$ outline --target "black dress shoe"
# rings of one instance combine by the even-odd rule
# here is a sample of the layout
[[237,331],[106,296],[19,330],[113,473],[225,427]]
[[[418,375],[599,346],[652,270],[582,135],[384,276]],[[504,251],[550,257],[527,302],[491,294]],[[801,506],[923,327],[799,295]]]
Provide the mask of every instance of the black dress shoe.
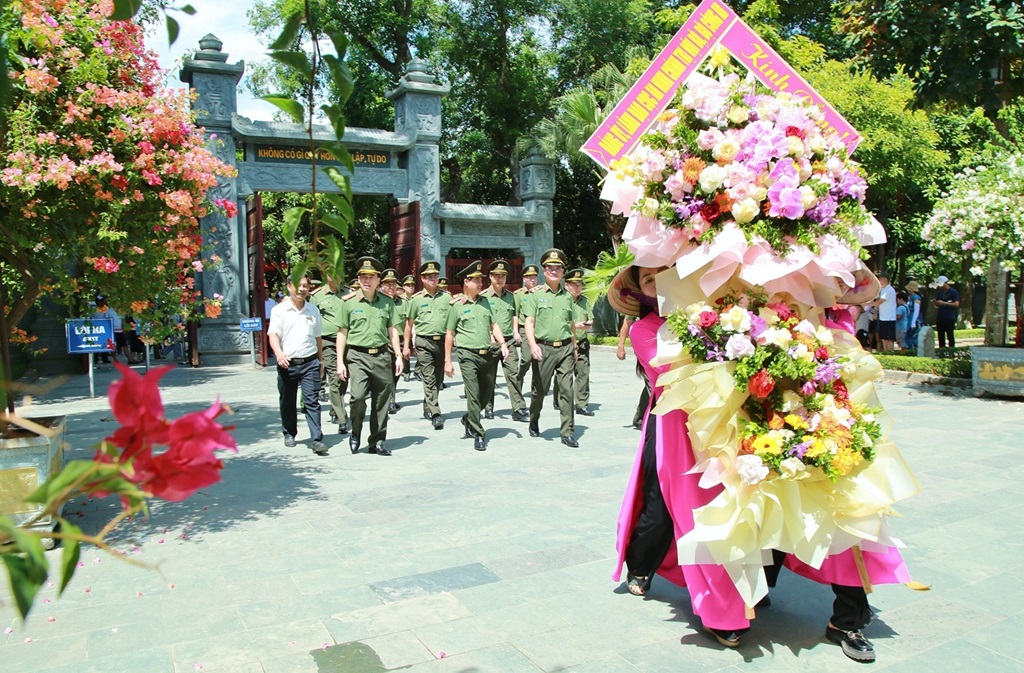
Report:
[[428,410],[424,410],[423,413],[423,418],[427,420],[431,420],[431,415]]
[[637,430],[641,430],[642,428],[642,422],[632,423],[632,427]]
[[594,412],[590,411],[588,408],[582,407],[577,407],[575,413],[584,416],[590,417],[594,416]]
[[358,438],[352,435],[349,440],[349,444],[351,453],[355,454],[359,452],[359,448],[360,442]]
[[461,422],[464,428],[464,434],[463,438],[469,438],[473,436],[470,427],[468,420],[464,415],[461,419]]
[[383,441],[379,441],[376,445],[370,447],[369,452],[377,455],[384,456],[391,456],[392,454],[391,450],[386,449]]
[[494,419],[494,415],[493,410],[490,409],[486,410],[485,409],[484,418],[488,420],[492,420]]
[[579,446],[578,442],[574,436],[570,434],[561,438],[561,442],[565,445],[571,448],[578,448]]
[[529,427],[529,435],[532,437],[540,437],[540,433],[539,429],[537,425],[532,422]]
[[474,449],[478,451],[482,451],[486,450],[485,441],[482,436],[478,436],[474,438]]
[[560,410],[560,406],[557,400],[553,402],[553,408],[556,410]]
[[872,645],[860,630],[845,631],[828,625],[825,636],[828,641],[841,646],[844,654],[849,658],[859,662],[868,662],[875,661],[876,655]]
[[432,425],[435,430],[439,430],[443,429],[444,425],[444,420],[440,414],[435,414],[431,419]]
[[529,418],[529,413],[524,409],[520,409],[522,410],[513,411],[512,416],[513,421],[522,422],[527,422]]
[[349,426],[348,422],[340,424],[339,423],[338,434],[343,435],[348,434],[349,430]]
[[391,414],[395,414],[401,408],[395,403],[390,403],[389,406],[388,413]]

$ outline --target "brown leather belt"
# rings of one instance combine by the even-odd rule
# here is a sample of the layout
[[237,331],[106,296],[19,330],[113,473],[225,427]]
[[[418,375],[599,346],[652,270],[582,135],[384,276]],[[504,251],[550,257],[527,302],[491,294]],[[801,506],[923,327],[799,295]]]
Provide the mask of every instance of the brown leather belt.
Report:
[[297,357],[289,358],[289,365],[299,365],[307,363],[314,360],[318,359],[315,354],[309,356],[301,357]]

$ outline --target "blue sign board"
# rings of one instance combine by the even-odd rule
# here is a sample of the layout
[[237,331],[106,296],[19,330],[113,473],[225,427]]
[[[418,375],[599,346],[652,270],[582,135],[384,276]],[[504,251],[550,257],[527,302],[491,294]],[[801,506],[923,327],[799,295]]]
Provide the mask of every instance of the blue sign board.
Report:
[[66,333],[68,353],[109,353],[115,351],[113,320],[109,318],[87,318],[85,319],[71,319],[66,322]]
[[258,332],[262,330],[263,322],[261,318],[257,317],[253,318],[240,318],[240,332]]

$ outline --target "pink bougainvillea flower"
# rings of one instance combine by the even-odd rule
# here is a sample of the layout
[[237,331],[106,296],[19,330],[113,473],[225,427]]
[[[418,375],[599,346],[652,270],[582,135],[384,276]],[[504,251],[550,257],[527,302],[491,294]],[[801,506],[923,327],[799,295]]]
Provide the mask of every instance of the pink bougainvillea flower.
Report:
[[168,423],[164,416],[164,410],[158,387],[160,378],[170,370],[170,366],[156,367],[143,376],[133,371],[127,366],[117,363],[116,367],[122,373],[122,378],[111,383],[108,394],[112,412],[121,426],[106,440],[125,450],[124,457],[129,459],[141,451],[150,449],[154,443],[165,443],[169,427]]

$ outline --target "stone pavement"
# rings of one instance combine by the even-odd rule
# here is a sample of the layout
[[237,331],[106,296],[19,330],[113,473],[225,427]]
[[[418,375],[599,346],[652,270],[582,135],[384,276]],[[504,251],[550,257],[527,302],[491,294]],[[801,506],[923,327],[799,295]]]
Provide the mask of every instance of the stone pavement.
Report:
[[[176,369],[164,378],[164,399],[170,417],[205,406],[219,395],[234,408],[240,452],[225,458],[224,481],[182,503],[154,503],[148,520],[133,521],[115,535],[129,559],[159,565],[159,572],[129,565],[93,549],[83,552],[83,564],[64,597],[52,600],[53,588],[46,588],[26,626],[16,623],[5,586],[0,591],[0,622],[14,631],[0,637],[0,671],[68,673],[216,673],[378,673],[395,669],[426,673],[615,673],[699,671],[839,671],[858,666],[822,639],[832,592],[787,572],[738,650],[723,649],[698,627],[684,590],[658,579],[647,598],[636,598],[612,581],[616,516],[640,433],[628,427],[640,387],[630,361],[618,362],[610,349],[594,348],[593,418],[577,418],[581,448],[570,450],[558,442],[557,415],[547,402],[541,421],[543,439],[529,438],[526,424],[511,422],[503,389],[499,389],[498,418],[488,423],[489,450],[479,453],[461,435],[461,384],[456,380],[440,395],[447,426],[436,432],[421,418],[419,383],[400,383],[401,408],[389,429],[394,456],[350,455],[345,437],[329,436],[330,456],[313,456],[300,420],[299,448],[283,448],[278,422],[275,372],[233,368]],[[881,585],[870,597],[879,617],[867,630],[880,656],[874,668],[893,672],[1024,671],[1024,590],[1020,578],[1024,564],[1024,454],[1020,440],[1024,405],[918,384],[881,384],[882,401],[899,422],[893,434],[924,490],[901,506],[892,528],[908,545],[906,556],[916,580],[933,586],[928,593]],[[105,398],[88,400],[86,377],[76,377],[36,399],[41,412],[67,414],[72,456],[87,457],[90,445],[113,428]],[[92,502],[69,507],[75,521],[95,530],[114,512],[113,504]],[[109,366],[98,375],[101,390],[113,376]]]

